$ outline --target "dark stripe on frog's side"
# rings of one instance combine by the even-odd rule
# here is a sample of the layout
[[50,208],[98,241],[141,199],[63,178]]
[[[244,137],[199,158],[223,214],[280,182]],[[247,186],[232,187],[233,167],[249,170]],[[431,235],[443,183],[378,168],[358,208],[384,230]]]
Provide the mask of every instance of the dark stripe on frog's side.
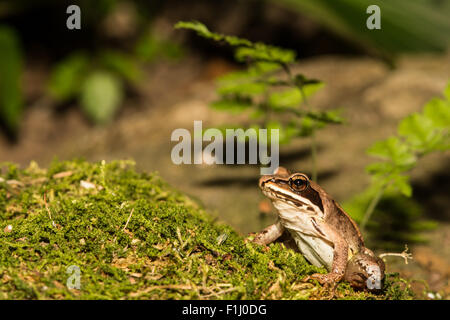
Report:
[[359,252],[362,247],[364,247],[364,242],[362,236],[358,227],[351,217],[347,214],[339,204],[335,201],[321,188],[314,181],[310,181],[311,185],[322,194],[322,199],[324,199],[323,207],[325,208],[325,221],[330,225],[334,226],[337,232],[338,232],[346,239],[348,244],[353,244],[350,248],[353,253]]
[[317,224],[317,222],[313,217],[311,220],[312,224],[316,231],[320,234],[325,238],[327,239],[326,235],[324,234]]

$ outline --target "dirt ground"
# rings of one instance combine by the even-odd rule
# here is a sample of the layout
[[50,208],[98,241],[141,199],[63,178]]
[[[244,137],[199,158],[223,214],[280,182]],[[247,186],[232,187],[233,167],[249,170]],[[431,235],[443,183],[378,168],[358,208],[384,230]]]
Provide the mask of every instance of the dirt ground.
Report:
[[[157,171],[172,185],[200,200],[213,215],[230,224],[243,234],[261,229],[273,220],[274,216],[261,217],[257,206],[263,198],[258,189],[259,167],[246,165],[238,166],[174,165],[170,157],[171,148],[177,143],[170,141],[172,131],[178,127],[193,131],[193,120],[202,120],[204,128],[246,120],[215,111],[207,106],[215,97],[213,78],[235,67],[220,59],[212,59],[206,63],[194,58],[188,58],[179,63],[162,63],[147,68],[146,77],[137,93],[128,99],[116,122],[106,127],[91,126],[74,105],[56,113],[50,101],[43,98],[44,85],[48,72],[38,64],[27,66],[24,86],[27,90],[28,102],[19,142],[13,145],[0,135],[0,161],[13,161],[25,166],[33,159],[44,167],[55,157],[62,159],[81,157],[91,160],[134,159],[140,170]],[[327,86],[309,102],[322,109],[342,107],[348,123],[342,126],[327,128],[318,134],[319,156],[319,183],[338,201],[344,201],[368,185],[368,176],[363,169],[371,160],[364,152],[373,142],[394,133],[399,120],[410,113],[419,110],[427,100],[440,94],[450,77],[450,54],[431,56],[406,56],[399,59],[396,68],[392,69],[382,62],[371,58],[342,56],[321,56],[305,60],[296,67],[310,77],[322,79]],[[416,196],[426,209],[427,215],[439,222],[439,227],[428,235],[429,243],[411,248],[414,258],[407,266],[400,259],[388,258],[388,271],[399,271],[410,278],[427,280],[431,291],[439,291],[442,297],[450,297],[450,204],[448,196],[450,153],[433,155],[424,159],[418,169],[413,172],[413,182],[416,187]],[[288,147],[282,147],[280,156],[281,166],[308,173],[311,167],[307,141],[298,141]],[[425,287],[417,280],[416,289],[420,291]]]

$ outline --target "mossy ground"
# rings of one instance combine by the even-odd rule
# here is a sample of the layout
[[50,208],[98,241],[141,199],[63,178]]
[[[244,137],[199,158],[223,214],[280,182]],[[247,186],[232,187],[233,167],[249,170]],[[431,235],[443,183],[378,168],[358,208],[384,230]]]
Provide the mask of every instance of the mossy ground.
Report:
[[[310,265],[301,255],[274,243],[267,248],[246,242],[230,227],[216,222],[196,203],[167,185],[155,174],[137,173],[131,162],[122,161],[94,164],[79,160],[63,162],[54,161],[48,170],[41,169],[34,163],[24,170],[12,164],[3,165],[0,180],[0,299],[325,299],[330,297],[330,291],[316,283],[302,283],[302,278],[312,273],[326,271]],[[339,285],[333,297],[339,299],[412,299],[408,283],[391,274],[387,279],[383,293],[379,295],[353,291],[346,282]],[[69,289],[66,283],[71,274],[67,274],[67,267],[77,265],[81,272],[81,289]]]

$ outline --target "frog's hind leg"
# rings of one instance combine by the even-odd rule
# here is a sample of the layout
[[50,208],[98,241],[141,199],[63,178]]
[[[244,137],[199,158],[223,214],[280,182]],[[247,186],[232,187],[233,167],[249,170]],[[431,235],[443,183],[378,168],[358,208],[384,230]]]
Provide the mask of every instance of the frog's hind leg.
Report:
[[335,284],[343,279],[346,269],[348,258],[348,245],[344,238],[333,228],[327,225],[322,223],[320,226],[321,234],[328,235],[323,238],[333,244],[333,259],[331,269],[328,274],[321,274],[317,273],[307,277],[303,280],[315,279],[317,280],[322,284]]
[[282,223],[278,222],[274,224],[267,227],[263,230],[255,235],[253,242],[258,243],[256,244],[266,245],[273,242],[279,238],[283,233],[286,229],[280,224]]

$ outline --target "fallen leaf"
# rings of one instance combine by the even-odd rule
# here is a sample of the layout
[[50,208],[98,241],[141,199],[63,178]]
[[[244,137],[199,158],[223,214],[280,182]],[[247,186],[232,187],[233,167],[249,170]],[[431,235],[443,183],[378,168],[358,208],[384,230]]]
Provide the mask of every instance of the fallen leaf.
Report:
[[131,276],[135,278],[141,278],[142,276],[142,274],[140,273],[130,273],[130,277]]
[[81,180],[80,182],[80,186],[85,189],[96,189],[96,185],[92,183],[87,181]]
[[65,172],[60,172],[53,175],[52,178],[57,179],[67,177],[73,174],[73,171],[63,171]]

